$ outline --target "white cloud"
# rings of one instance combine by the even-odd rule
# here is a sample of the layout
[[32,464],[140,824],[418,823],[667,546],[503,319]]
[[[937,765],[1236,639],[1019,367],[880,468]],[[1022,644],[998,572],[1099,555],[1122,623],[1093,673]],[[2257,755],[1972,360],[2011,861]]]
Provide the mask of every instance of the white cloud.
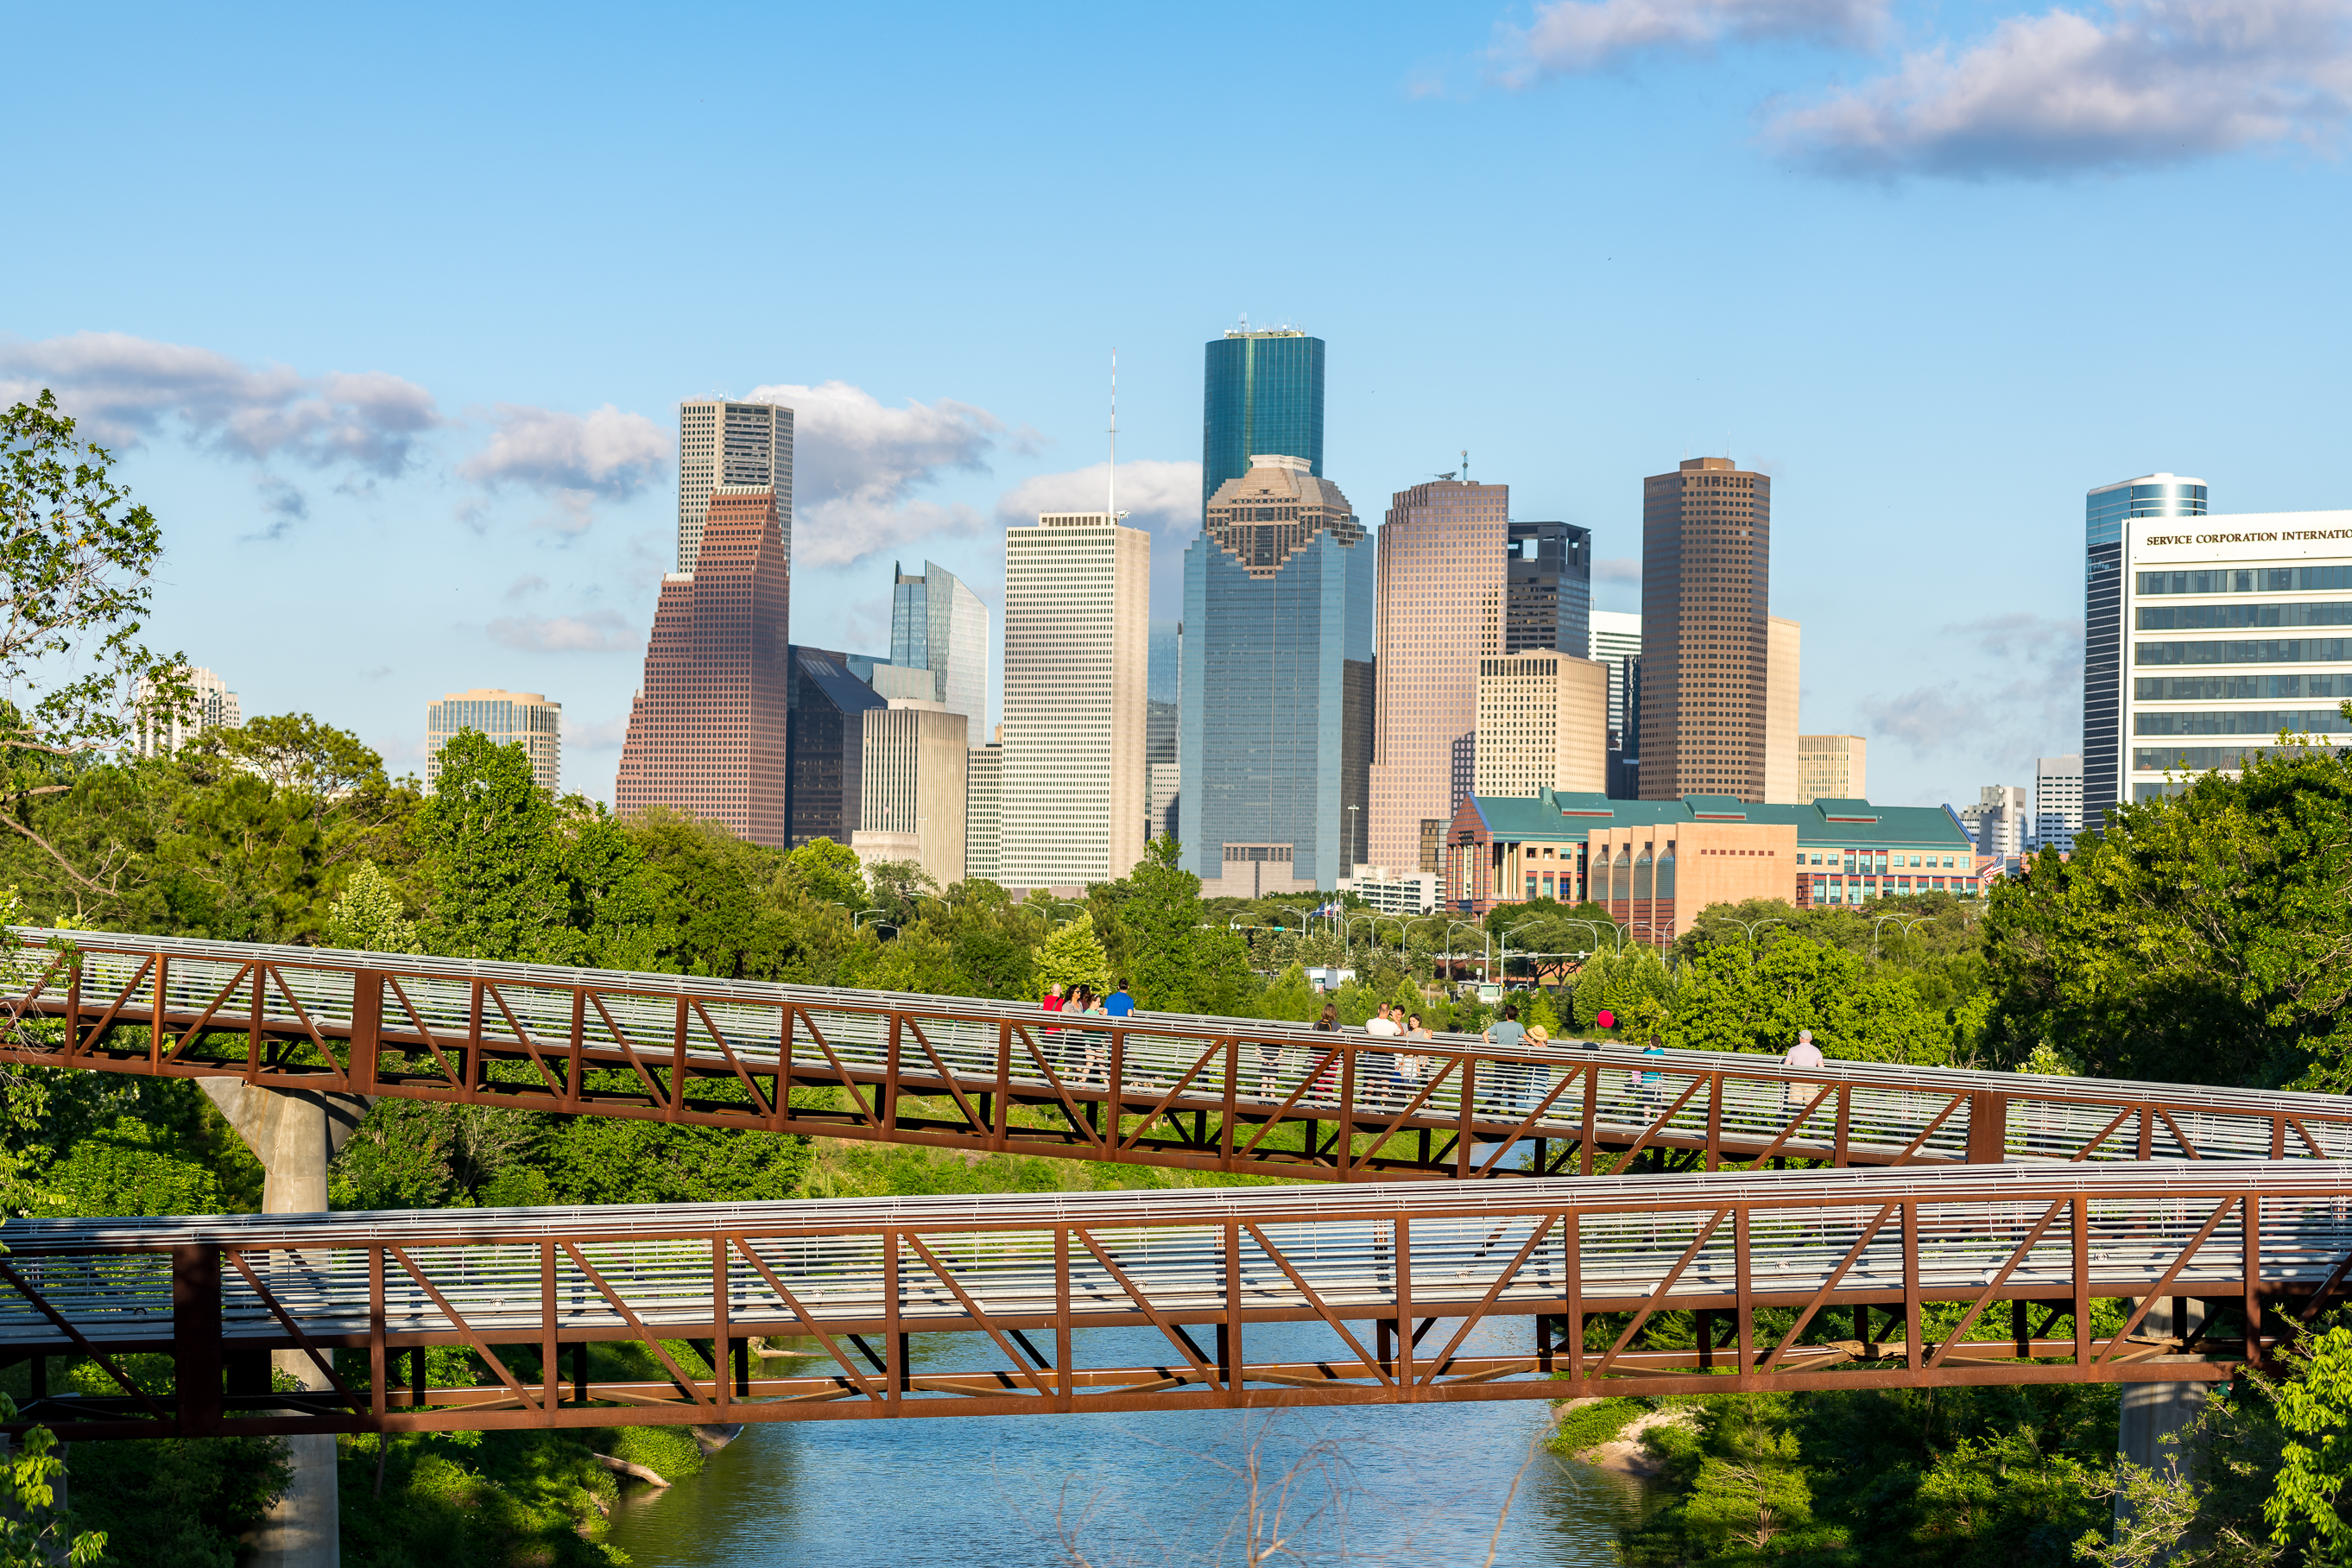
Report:
[[[1198,461],[1143,460],[1124,461],[1118,466],[1116,504],[1129,515],[1129,525],[1188,540],[1200,529],[1202,469]],[[1001,496],[996,510],[998,525],[1034,524],[1038,512],[1055,510],[1102,510],[1108,502],[1109,465],[1105,463],[1067,472],[1034,476]]]
[[793,553],[796,563],[812,566],[843,565],[929,535],[977,533],[987,520],[972,508],[911,500],[911,492],[950,470],[980,470],[1005,426],[988,410],[950,399],[888,408],[865,390],[839,380],[812,386],[778,384],[754,387],[748,400],[784,405],[793,409],[794,446]]
[[2318,142],[2352,110],[2352,8],[2342,0],[2117,0],[2095,16],[2063,10],[2004,19],[1987,38],[1957,54],[1947,45],[1907,56],[1893,73],[1808,105],[1781,110],[1768,124],[1768,138],[1818,170],[1858,177],[2043,175],[2167,165],[2251,146]]
[[502,617],[489,622],[487,629],[492,640],[504,647],[527,651],[561,652],[572,651],[595,652],[621,650],[636,647],[640,635],[627,626],[618,612],[601,608],[576,616]]
[[1593,564],[1593,575],[1596,581],[1603,583],[1638,585],[1641,581],[1641,560],[1637,557],[1615,557],[1597,559]]
[[520,405],[500,404],[493,413],[494,432],[486,446],[459,467],[460,476],[489,489],[516,484],[546,494],[558,509],[539,521],[562,532],[580,532],[589,525],[593,500],[631,496],[657,477],[668,455],[669,444],[662,430],[646,417],[607,405],[585,415]]
[[83,332],[36,342],[0,341],[0,402],[29,401],[43,386],[56,391],[61,407],[102,444],[123,447],[158,435],[175,420],[197,442],[257,461],[282,457],[321,467],[346,462],[387,477],[404,470],[417,437],[444,423],[428,391],[382,371],[306,377],[285,366],[250,367],[212,351],[111,332]]
[[1574,0],[1538,5],[1532,23],[1526,29],[1506,28],[1497,53],[1503,82],[1521,88],[1547,76],[1590,72],[1644,52],[1704,52],[1723,42],[1791,39],[1843,47],[1864,46],[1884,30],[1891,0]]
[[1890,696],[1864,698],[1859,706],[1873,741],[1900,741],[1914,756],[1944,758],[1949,767],[1969,766],[1984,774],[1964,787],[1965,799],[1978,784],[2030,777],[2032,757],[2075,750],[2081,734],[2081,678],[2084,639],[2083,622],[2019,612],[1941,628],[1942,636],[1968,646],[1969,656],[1946,661],[1973,672],[1967,681],[1949,680]]
[[562,740],[566,750],[589,751],[617,750],[625,742],[628,721],[626,716],[597,721],[586,721],[566,712],[562,721]]

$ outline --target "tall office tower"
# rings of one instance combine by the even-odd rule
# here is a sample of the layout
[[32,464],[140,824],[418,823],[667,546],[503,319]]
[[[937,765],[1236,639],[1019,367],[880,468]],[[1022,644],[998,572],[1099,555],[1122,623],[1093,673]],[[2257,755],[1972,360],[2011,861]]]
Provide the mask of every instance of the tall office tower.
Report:
[[1236,329],[1206,344],[1202,496],[1203,510],[1222,484],[1246,475],[1256,454],[1291,454],[1306,459],[1309,474],[1321,474],[1324,445],[1325,343],[1297,329],[1286,327],[1255,331]]
[[1105,512],[1046,513],[1034,525],[1006,530],[1002,881],[1010,888],[1070,889],[1126,876],[1143,854],[1144,727],[1148,664],[1150,537]]
[[721,487],[772,489],[775,495],[782,563],[790,567],[793,524],[793,410],[781,405],[711,400],[684,402],[680,407],[677,570],[683,574],[695,571],[711,496]]
[[1979,856],[2006,856],[2022,853],[2027,844],[2027,793],[2021,786],[1981,786],[1979,802],[1958,812],[1960,821],[1974,841]]
[[1148,638],[1146,736],[1146,830],[1149,837],[1180,837],[1181,751],[1180,735],[1183,623],[1180,620],[1152,621]]
[[936,563],[927,561],[922,575],[910,576],[894,565],[894,591],[890,664],[931,670],[940,677],[939,701],[965,717],[973,733],[985,724],[989,620],[985,605],[971,589]]
[[942,889],[962,878],[967,858],[968,731],[965,717],[936,701],[904,698],[862,714],[858,822],[848,841],[862,861],[915,861]]
[[1505,654],[1540,647],[1583,658],[1589,651],[1591,637],[1591,530],[1557,521],[1514,521],[1508,524]]
[[1799,804],[1799,709],[1801,624],[1791,619],[1768,616],[1765,722],[1765,799],[1768,804]]
[[1000,742],[968,749],[966,773],[966,857],[963,875],[966,880],[998,880],[1001,870],[1003,748]]
[[1638,709],[1629,722],[1626,684],[1626,661],[1639,658],[1642,649],[1641,615],[1602,611],[1592,611],[1588,657],[1605,663],[1610,668],[1609,721],[1611,750],[1624,750],[1629,742],[1638,752]]
[[2209,487],[2200,479],[2159,473],[2097,487],[2086,494],[2086,595],[2083,736],[2084,821],[2103,823],[2106,807],[2126,797],[2122,773],[2126,577],[2132,569],[2126,525],[2136,520],[2206,516]]
[[1478,660],[1502,654],[1509,500],[1508,486],[1437,479],[1395,493],[1378,540],[1377,721],[1370,783],[1371,825],[1365,861],[1402,871],[1438,871],[1433,854],[1453,815],[1455,742],[1475,737]]
[[2122,540],[2123,582],[2118,622],[2129,645],[2129,672],[2115,749],[2108,758],[2084,754],[2084,831],[2104,827],[2104,808],[2093,801],[2093,779],[2101,765],[2115,769],[2125,798],[2136,803],[2179,793],[2200,773],[2238,773],[2248,756],[2274,752],[2280,731],[2289,732],[2288,745],[2352,743],[2340,704],[2352,694],[2352,637],[2342,636],[2352,613],[2352,510],[2204,516],[2191,528],[2163,518],[2126,519]]
[[2084,758],[2078,754],[2037,758],[2032,828],[2027,846],[2031,849],[2053,848],[2070,854],[2083,825]]
[[755,845],[783,846],[788,840],[786,746],[790,659],[788,616],[790,573],[784,555],[780,497],[771,489],[721,485],[708,499],[694,572],[666,574],[615,782],[615,808],[624,815],[659,805],[720,824]]
[[560,789],[562,705],[540,694],[493,689],[478,689],[447,694],[427,706],[426,790],[437,788],[440,749],[467,728],[481,733],[496,744],[521,744],[530,761],[535,784],[552,793]]
[[[1641,799],[1640,778],[1639,728],[1630,727],[1619,732],[1624,743],[1608,752],[1608,793],[1610,799],[1633,801]],[[1639,715],[1643,690],[1643,659],[1638,654],[1616,661],[1622,670],[1626,714]]]
[[1474,792],[1482,796],[1529,798],[1545,790],[1600,794],[1607,785],[1606,711],[1608,670],[1597,661],[1545,649],[1480,659],[1478,678],[1478,724],[1475,747]]
[[241,724],[241,707],[237,693],[229,690],[221,678],[208,668],[191,668],[192,706],[174,714],[156,712],[152,682],[144,677],[140,679],[137,700],[140,755],[150,756],[175,751],[207,728],[238,728]]
[[788,756],[786,810],[790,845],[799,847],[821,837],[849,847],[860,825],[865,717],[887,707],[887,700],[852,672],[849,657],[838,652],[797,647],[792,648],[788,691]]
[[1179,752],[1187,827],[1182,864],[1202,879],[1210,897],[1330,889],[1353,869],[1356,835],[1352,824],[1363,815],[1359,751],[1370,739],[1349,717],[1351,689],[1369,685],[1373,637],[1373,546],[1339,487],[1311,474],[1304,458],[1259,454],[1246,475],[1222,484],[1208,505],[1203,530],[1184,554],[1185,627]]
[[1766,799],[1770,479],[1763,474],[1738,469],[1729,458],[1705,458],[1682,461],[1677,471],[1645,478],[1643,495],[1643,699],[1639,717],[1642,799],[1674,800],[1687,795],[1724,795],[1759,805]]
[[1856,734],[1821,734],[1798,736],[1798,805],[1821,799],[1866,799],[1866,739]]

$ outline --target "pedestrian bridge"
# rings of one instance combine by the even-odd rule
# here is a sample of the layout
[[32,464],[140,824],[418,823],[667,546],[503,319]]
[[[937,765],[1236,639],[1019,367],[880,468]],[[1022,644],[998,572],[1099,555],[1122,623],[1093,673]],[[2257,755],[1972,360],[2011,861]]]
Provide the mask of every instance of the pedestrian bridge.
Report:
[[[38,1386],[25,1413],[70,1437],[881,1418],[2018,1382],[2209,1382],[2226,1378],[2337,1296],[2352,1266],[2352,1163],[2200,1159],[1316,1186],[710,1205],[11,1221],[0,1272],[0,1358],[87,1356],[118,1392],[59,1397]],[[425,1349],[462,1345],[488,1373],[481,1386],[428,1387]],[[2143,1331],[2149,1308],[2168,1300],[2204,1302],[2203,1322],[2184,1339]],[[628,1343],[651,1376],[596,1373],[587,1348]],[[271,1352],[308,1358],[311,1392],[271,1391]]]
[[20,946],[0,957],[0,1061],[134,1074],[227,1078],[276,1089],[419,1099],[1184,1169],[1346,1182],[1580,1174],[1784,1163],[1909,1168],[2002,1163],[2352,1159],[2352,1106],[2330,1097],[1834,1061],[1798,1072],[1768,1057],[1690,1052],[1641,1055],[1623,1046],[1565,1041],[1548,1050],[1495,1051],[1473,1037],[1440,1036],[1402,1064],[1391,1042],[1259,1020],[1158,1015],[1068,1024],[1031,1005],[971,999],[87,932],[17,931]]

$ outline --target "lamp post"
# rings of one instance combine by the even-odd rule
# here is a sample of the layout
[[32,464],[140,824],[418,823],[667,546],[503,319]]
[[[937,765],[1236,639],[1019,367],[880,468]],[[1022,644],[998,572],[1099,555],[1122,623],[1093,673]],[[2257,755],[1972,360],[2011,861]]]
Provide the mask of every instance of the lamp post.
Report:
[[[857,912],[853,919],[853,933],[863,928],[868,916],[886,916],[890,913],[890,910],[876,908]],[[886,927],[895,931],[900,929],[896,923],[884,920],[876,920],[872,923],[878,927]]]
[[1482,926],[1458,921],[1449,921],[1447,934],[1449,949],[1453,931],[1465,929],[1485,937],[1485,955],[1482,961],[1482,979],[1492,979],[1493,946],[1492,933],[1486,931]]
[[1752,946],[1758,943],[1756,932],[1766,926],[1788,923],[1777,918],[1745,921],[1733,917],[1721,917],[1726,922],[1742,928]]
[[1888,914],[1874,918],[1874,955],[1879,955],[1880,928],[1888,921],[1894,921],[1907,935],[1908,931],[1919,923],[1927,923],[1927,917]]

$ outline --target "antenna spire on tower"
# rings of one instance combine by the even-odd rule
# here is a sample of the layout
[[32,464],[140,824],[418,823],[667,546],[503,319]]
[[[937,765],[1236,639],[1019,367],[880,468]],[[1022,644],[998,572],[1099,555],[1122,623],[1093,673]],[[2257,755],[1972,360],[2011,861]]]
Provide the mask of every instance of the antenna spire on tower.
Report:
[[1108,518],[1115,525],[1119,515],[1116,507],[1116,449],[1117,422],[1117,355],[1115,346],[1111,352],[1109,447],[1109,464],[1108,488]]

